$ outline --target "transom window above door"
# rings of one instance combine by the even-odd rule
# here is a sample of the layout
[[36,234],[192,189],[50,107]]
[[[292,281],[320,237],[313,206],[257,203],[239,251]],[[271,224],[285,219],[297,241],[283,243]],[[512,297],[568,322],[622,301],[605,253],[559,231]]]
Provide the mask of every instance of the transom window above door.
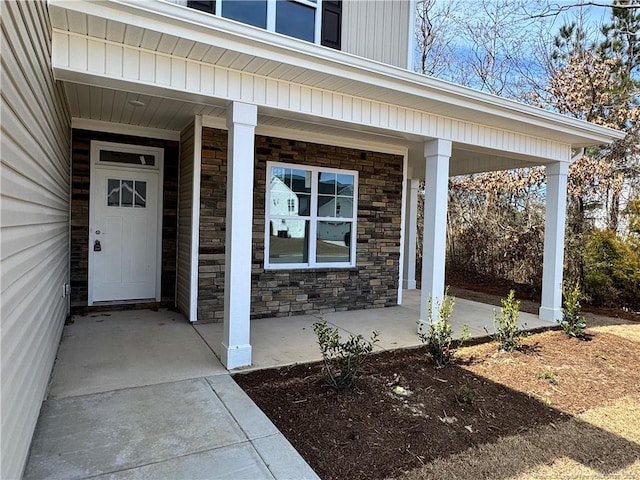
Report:
[[358,175],[356,171],[342,170],[269,162],[267,166],[267,174],[265,246],[265,268],[290,268],[351,267],[355,266],[355,246],[357,215],[357,183]]
[[100,149],[99,162],[106,162],[130,165],[155,166],[155,155],[134,153],[127,151],[120,151]]

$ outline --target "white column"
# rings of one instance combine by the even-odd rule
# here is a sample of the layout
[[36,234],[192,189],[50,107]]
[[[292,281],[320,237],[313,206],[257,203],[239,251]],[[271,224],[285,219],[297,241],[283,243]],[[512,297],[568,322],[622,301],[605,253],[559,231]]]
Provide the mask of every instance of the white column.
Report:
[[257,106],[234,102],[228,107],[227,116],[228,140],[226,206],[225,280],[224,301],[224,331],[221,360],[227,369],[251,365],[250,324],[252,241],[253,205],[253,193],[255,128],[257,123]]
[[539,316],[541,320],[553,321],[562,320],[562,291],[565,223],[567,188],[567,179],[569,163],[565,162],[555,162],[546,166],[547,183],[546,188],[545,221],[543,271],[541,306],[539,310]]
[[403,283],[403,288],[411,290],[416,289],[416,258],[418,203],[418,197],[419,179],[409,179],[407,182],[407,189],[405,213],[405,237],[403,269],[404,274]]
[[421,292],[420,327],[428,322],[427,305],[428,298],[432,298],[434,307],[442,302],[445,290],[444,279],[445,273],[446,227],[448,195],[449,162],[451,155],[451,142],[446,140],[438,139],[425,143],[424,153],[425,157],[425,195],[423,235],[422,278]]

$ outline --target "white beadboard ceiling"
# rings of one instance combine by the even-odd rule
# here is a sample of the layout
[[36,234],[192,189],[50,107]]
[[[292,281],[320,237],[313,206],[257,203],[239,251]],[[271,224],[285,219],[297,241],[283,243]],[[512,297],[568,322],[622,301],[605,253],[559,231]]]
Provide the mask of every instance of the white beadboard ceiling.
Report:
[[[221,105],[206,105],[141,94],[66,82],[65,87],[72,117],[136,126],[178,131],[182,130],[196,115],[204,115],[216,117],[226,115],[226,108]],[[144,102],[144,106],[132,106],[131,101]]]

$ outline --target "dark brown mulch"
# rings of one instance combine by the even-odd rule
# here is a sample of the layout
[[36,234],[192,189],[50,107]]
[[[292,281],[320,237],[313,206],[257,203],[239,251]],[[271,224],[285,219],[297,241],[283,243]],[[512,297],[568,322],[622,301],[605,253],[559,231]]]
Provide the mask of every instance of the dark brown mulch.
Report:
[[[551,331],[529,337],[524,352],[498,353],[495,344],[476,345],[461,350],[461,364],[436,370],[429,361],[423,348],[380,353],[371,357],[354,388],[338,393],[326,386],[321,377],[321,363],[237,374],[234,378],[276,425],[323,479],[358,479],[395,477],[439,458],[445,458],[478,445],[495,442],[501,437],[520,434],[547,425],[558,425],[569,420],[574,414],[625,395],[640,394],[640,352],[637,343],[613,335],[598,333],[588,341],[568,340],[562,332]],[[407,389],[406,396],[394,392],[396,385]]]

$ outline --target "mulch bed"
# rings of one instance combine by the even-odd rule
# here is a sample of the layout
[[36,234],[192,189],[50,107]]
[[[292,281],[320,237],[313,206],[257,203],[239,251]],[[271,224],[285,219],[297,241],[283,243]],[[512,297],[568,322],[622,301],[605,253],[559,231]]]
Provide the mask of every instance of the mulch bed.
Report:
[[[569,420],[576,414],[626,395],[640,395],[640,351],[638,343],[605,333],[594,334],[589,341],[570,340],[560,331],[550,331],[528,337],[524,351],[512,353],[498,352],[495,344],[481,344],[461,349],[459,364],[440,369],[434,368],[423,348],[385,352],[371,356],[353,388],[337,394],[322,381],[320,363],[237,374],[234,378],[323,479],[357,479],[399,476],[408,471],[479,445],[497,441],[501,437],[520,434],[545,425],[558,425]],[[407,390],[401,394],[394,392],[398,385]]]

